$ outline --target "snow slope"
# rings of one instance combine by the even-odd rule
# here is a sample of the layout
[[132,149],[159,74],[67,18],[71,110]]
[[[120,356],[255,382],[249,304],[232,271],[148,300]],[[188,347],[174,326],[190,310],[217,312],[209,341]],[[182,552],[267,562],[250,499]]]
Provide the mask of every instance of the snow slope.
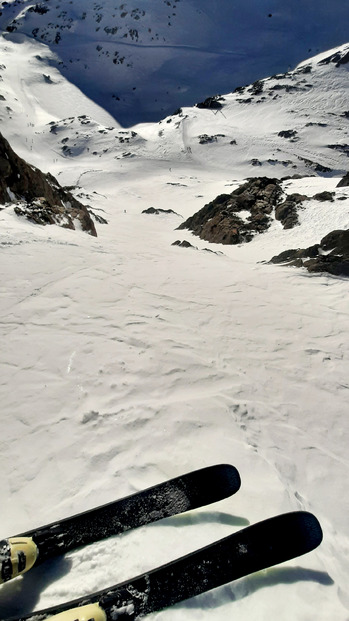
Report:
[[0,0],[0,29],[12,34],[23,33],[45,44],[54,55],[51,61],[54,67],[58,66],[68,80],[77,86],[91,99],[99,104],[124,126],[130,126],[142,121],[157,121],[184,105],[192,105],[210,95],[227,92],[242,84],[247,84],[277,72],[285,72],[303,59],[345,42],[347,38],[348,6],[341,0],[319,0],[315,3],[311,0],[280,2],[276,0],[250,0],[247,4],[242,0],[144,0],[130,0],[121,3],[111,0],[96,3],[89,0],[47,0],[35,3],[31,0]]
[[[184,233],[197,250],[170,245],[184,234],[174,228],[216,195],[234,188],[248,175],[308,173],[305,178],[284,180],[284,189],[312,195],[325,189],[334,190],[348,162],[345,152],[327,145],[347,143],[346,109],[347,65],[317,64],[324,56],[310,60],[311,74],[292,73],[264,84],[265,101],[238,102],[252,93],[226,95],[222,114],[194,108],[154,124],[141,124],[124,131],[101,110],[55,69],[50,78],[67,90],[61,103],[54,85],[41,78],[48,65],[36,57],[52,54],[44,45],[16,34],[1,42],[3,63],[1,128],[13,147],[34,164],[55,174],[62,184],[78,184],[77,195],[110,222],[99,226],[97,240],[80,232],[34,226],[14,216],[12,205],[0,212],[1,290],[1,464],[2,537],[69,515],[199,467],[222,462],[234,463],[241,473],[242,487],[237,495],[215,505],[82,549],[1,587],[1,618],[44,607],[122,581],[266,517],[300,508],[315,512],[324,529],[324,542],[315,553],[229,585],[149,617],[158,621],[221,620],[228,617],[264,621],[271,619],[306,621],[311,619],[345,621],[349,618],[347,587],[349,548],[347,477],[348,473],[348,280],[261,263],[285,248],[310,245],[334,228],[349,228],[348,188],[337,189],[335,203],[306,202],[299,227],[285,232],[276,221],[268,232],[242,247],[216,247]],[[296,83],[304,78],[314,85],[309,91],[282,89],[279,99],[268,95],[274,85]],[[141,211],[150,206],[173,209],[174,215],[148,216]],[[226,138],[200,145],[198,136],[223,134],[238,143],[232,146]],[[296,130],[299,141],[277,136],[281,130]],[[322,173],[317,164],[332,170]]]

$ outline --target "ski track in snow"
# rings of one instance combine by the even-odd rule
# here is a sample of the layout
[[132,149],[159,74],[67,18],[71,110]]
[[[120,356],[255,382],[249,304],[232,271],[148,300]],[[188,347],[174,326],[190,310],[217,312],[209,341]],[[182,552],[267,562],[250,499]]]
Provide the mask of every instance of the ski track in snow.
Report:
[[[275,222],[269,232],[243,247],[223,247],[202,241],[186,231],[179,234],[197,246],[197,250],[170,246],[180,236],[175,229],[185,218],[220,193],[232,190],[252,170],[248,159],[258,141],[245,143],[251,151],[235,170],[222,151],[200,151],[192,139],[204,131],[220,133],[221,118],[192,112],[169,140],[158,135],[163,125],[136,127],[143,141],[134,160],[117,159],[121,150],[111,150],[100,159],[84,151],[82,158],[63,158],[50,150],[59,143],[46,126],[55,102],[46,94],[40,108],[25,87],[19,91],[25,106],[32,100],[39,124],[33,131],[35,164],[48,167],[53,157],[53,172],[64,184],[80,183],[93,210],[104,214],[110,224],[98,226],[98,239],[64,229],[38,227],[16,218],[10,208],[1,211],[0,251],[3,276],[0,288],[2,434],[0,455],[2,512],[1,530],[3,538],[125,495],[190,470],[220,462],[233,463],[241,472],[242,486],[238,494],[217,504],[75,551],[0,588],[3,617],[64,601],[124,580],[226,535],[246,525],[282,512],[303,509],[315,512],[324,530],[324,544],[310,555],[228,585],[149,617],[157,621],[219,620],[233,616],[240,619],[302,621],[313,619],[348,621],[347,579],[349,566],[347,421],[349,378],[347,280],[261,263],[287,247],[302,247],[315,243],[332,228],[349,226],[347,201],[320,204],[310,201],[300,216],[301,226],[286,232]],[[300,190],[310,196],[325,189],[333,190],[338,178],[307,178],[284,182],[288,192]],[[18,121],[15,112],[7,125],[22,153],[29,151],[23,140],[27,119]],[[151,205],[172,209],[179,215],[155,217],[140,212]],[[83,95],[66,85],[73,98],[66,105],[81,110]],[[40,44],[22,44],[31,60]],[[91,146],[101,139],[97,125],[91,132]],[[274,127],[284,127],[283,107]],[[258,135],[258,113],[249,133]],[[319,155],[313,144],[303,155]],[[10,95],[11,75],[5,83]],[[92,113],[96,104],[86,103]],[[293,152],[287,143],[283,152]],[[222,254],[207,253],[207,247]]]

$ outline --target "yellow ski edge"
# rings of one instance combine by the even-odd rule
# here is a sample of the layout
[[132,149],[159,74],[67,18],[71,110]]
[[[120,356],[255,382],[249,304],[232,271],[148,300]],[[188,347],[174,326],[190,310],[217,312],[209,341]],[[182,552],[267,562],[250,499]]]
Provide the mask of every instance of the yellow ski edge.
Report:
[[107,621],[107,616],[104,610],[96,603],[87,605],[70,609],[47,618],[46,621]]
[[35,563],[38,556],[38,548],[31,537],[12,537],[5,540],[0,541],[0,584],[24,573],[31,569]]

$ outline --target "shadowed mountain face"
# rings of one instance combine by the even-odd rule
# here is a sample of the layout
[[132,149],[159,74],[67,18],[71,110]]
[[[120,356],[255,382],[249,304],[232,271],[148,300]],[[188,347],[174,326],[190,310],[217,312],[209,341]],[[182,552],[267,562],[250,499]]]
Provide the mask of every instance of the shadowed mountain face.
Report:
[[247,7],[244,1],[220,0],[214,3],[210,0],[133,0],[119,4],[109,0],[99,3],[77,0],[48,0],[34,4],[26,0],[0,1],[0,29],[14,41],[19,41],[22,34],[48,45],[55,54],[54,62],[65,76],[90,98],[112,114],[121,125],[128,126],[141,122],[157,121],[171,113],[179,107],[191,105],[213,94],[232,91],[237,87],[278,72],[285,72],[303,59],[346,42],[348,10],[345,2],[338,0],[329,3],[324,0],[318,2],[293,0],[286,3],[271,1],[267,3],[252,0]]
[[74,221],[78,221],[82,229],[93,236],[97,235],[95,227],[87,208],[73,197],[71,193],[63,189],[52,175],[43,173],[38,169],[30,165],[13,151],[6,139],[0,133],[0,204],[16,202],[15,213],[20,216],[24,216],[32,222],[39,224],[57,224],[66,228],[75,229]]

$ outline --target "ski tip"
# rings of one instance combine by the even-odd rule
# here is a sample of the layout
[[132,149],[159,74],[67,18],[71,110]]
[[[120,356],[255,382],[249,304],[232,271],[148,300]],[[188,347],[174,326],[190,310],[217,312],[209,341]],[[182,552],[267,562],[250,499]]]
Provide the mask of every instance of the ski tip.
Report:
[[295,529],[299,531],[299,537],[303,544],[305,551],[304,553],[312,551],[320,545],[323,539],[323,534],[321,526],[316,516],[309,512],[305,511],[300,511],[292,514],[295,520],[294,525]]
[[271,542],[270,559],[274,559],[271,564],[276,564],[306,554],[319,546],[323,538],[322,530],[319,521],[313,514],[306,511],[295,511],[270,518],[264,522],[259,523],[257,526]]
[[239,472],[235,467],[229,464],[217,464],[197,470],[188,473],[169,482],[173,484],[180,485],[184,490],[190,500],[187,510],[207,505],[227,498],[234,494],[239,490],[241,483]]
[[[236,493],[240,489],[241,483],[240,475],[236,467],[230,464],[218,464],[216,465],[210,466],[199,471],[197,471],[204,484],[206,491],[209,487],[218,500],[226,498]],[[215,500],[211,500],[212,503]]]
[[[236,467],[230,464],[221,464],[217,467],[220,469],[222,484],[226,485],[227,495],[232,495],[236,493],[240,489],[241,485],[241,480],[240,475]],[[230,494],[228,493],[230,490]]]

